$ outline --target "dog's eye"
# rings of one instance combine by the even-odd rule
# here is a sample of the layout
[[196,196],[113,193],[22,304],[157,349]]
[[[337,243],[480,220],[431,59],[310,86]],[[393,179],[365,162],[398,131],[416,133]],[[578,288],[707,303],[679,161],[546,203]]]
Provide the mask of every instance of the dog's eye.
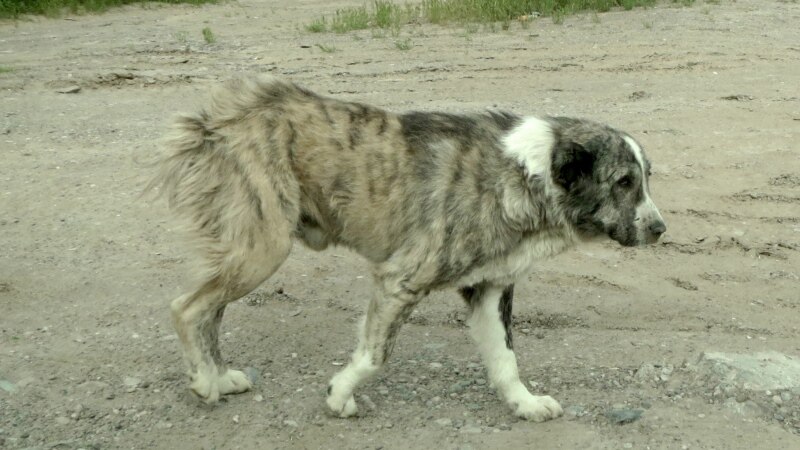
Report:
[[630,188],[632,185],[632,180],[630,176],[626,176],[617,181],[618,186],[625,188]]

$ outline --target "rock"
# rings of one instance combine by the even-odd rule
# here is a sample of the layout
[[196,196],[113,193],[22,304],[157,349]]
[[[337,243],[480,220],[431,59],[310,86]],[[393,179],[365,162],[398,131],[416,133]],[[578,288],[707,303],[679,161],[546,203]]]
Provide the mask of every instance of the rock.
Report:
[[291,427],[296,428],[300,425],[296,421],[287,419],[282,422],[285,425]]
[[435,423],[440,426],[446,427],[450,427],[453,425],[453,421],[449,418],[443,418],[435,420]]
[[248,378],[252,384],[256,384],[260,378],[261,374],[259,370],[255,368],[251,367],[247,367],[243,369],[243,371]]
[[774,403],[779,406],[783,404],[783,401],[780,395],[774,395],[772,398],[773,403]]
[[432,362],[428,365],[431,370],[438,370],[442,368],[444,366],[440,363],[436,362]]
[[581,405],[570,405],[564,409],[564,418],[567,420],[573,420],[586,414],[586,408]]
[[468,388],[472,382],[464,380],[466,381],[461,381],[451,384],[448,388],[447,392],[451,394],[456,393],[456,394],[462,392]]
[[0,389],[1,389],[9,393],[11,393],[15,392],[17,388],[15,384],[7,380],[1,379],[0,380]]
[[369,396],[365,395],[361,395],[359,398],[360,402],[366,407],[370,410],[375,410],[377,406],[376,405],[371,399]]
[[470,425],[462,427],[459,431],[460,433],[471,434],[479,434],[483,431],[481,427]]
[[264,397],[260,394],[256,394],[253,398],[254,401],[257,402],[262,402],[264,401]]
[[55,422],[60,425],[66,425],[70,423],[70,419],[66,417],[62,416],[60,416],[55,419]]
[[792,400],[792,396],[790,392],[786,391],[785,391],[781,393],[780,396],[783,402],[789,402]]
[[135,391],[140,384],[141,380],[137,378],[133,377],[124,377],[123,380],[123,384],[125,387],[127,392],[131,392]]
[[698,369],[706,371],[709,376],[717,379],[722,383],[730,383],[741,389],[749,391],[757,391],[793,389],[800,388],[800,360],[778,352],[765,352],[749,354],[739,354],[715,352],[707,352],[702,354],[698,363]]
[[73,85],[62,88],[56,90],[57,93],[68,94],[72,94],[80,92],[81,88],[81,87],[76,85]]
[[763,411],[758,404],[751,400],[747,400],[743,402],[739,402],[733,398],[729,398],[722,404],[727,408],[740,415],[748,417],[759,417],[763,415]]
[[637,420],[641,417],[644,410],[640,409],[618,408],[609,410],[604,414],[612,423],[621,425],[633,422]]

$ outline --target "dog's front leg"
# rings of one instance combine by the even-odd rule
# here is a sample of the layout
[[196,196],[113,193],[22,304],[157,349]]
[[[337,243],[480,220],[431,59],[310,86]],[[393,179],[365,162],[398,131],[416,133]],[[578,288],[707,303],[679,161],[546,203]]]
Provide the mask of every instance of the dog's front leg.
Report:
[[516,358],[512,349],[511,314],[513,295],[513,284],[504,288],[484,282],[475,286],[462,288],[460,292],[470,308],[470,316],[468,320],[471,335],[476,342],[488,371],[489,379],[509,405],[517,416],[538,422],[547,420],[560,416],[563,412],[561,407],[551,396],[535,396],[530,394],[519,378]]
[[397,333],[420,299],[420,295],[401,288],[391,289],[381,282],[368,308],[367,313],[359,328],[359,341],[350,363],[332,378],[328,386],[327,405],[333,413],[341,417],[350,417],[358,412],[352,393],[358,385],[376,373],[388,358],[393,348]]

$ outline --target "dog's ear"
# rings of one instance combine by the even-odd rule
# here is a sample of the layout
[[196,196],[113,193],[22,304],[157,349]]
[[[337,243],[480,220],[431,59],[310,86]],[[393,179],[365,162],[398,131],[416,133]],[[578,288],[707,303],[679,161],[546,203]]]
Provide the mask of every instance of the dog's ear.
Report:
[[553,153],[552,162],[553,171],[552,174],[554,182],[568,191],[582,178],[590,176],[593,172],[596,158],[594,153],[590,152],[582,145],[575,142],[563,142],[556,146]]

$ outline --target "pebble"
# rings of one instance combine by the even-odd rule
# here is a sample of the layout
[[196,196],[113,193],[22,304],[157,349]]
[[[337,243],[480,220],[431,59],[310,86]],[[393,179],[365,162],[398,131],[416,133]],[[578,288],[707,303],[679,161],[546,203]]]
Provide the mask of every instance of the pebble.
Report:
[[780,396],[783,402],[790,402],[792,399],[792,394],[789,392],[785,391],[781,393]]
[[773,403],[774,403],[777,405],[782,405],[783,403],[783,401],[780,395],[774,395],[772,398]]
[[359,398],[361,403],[365,406],[370,410],[375,410],[376,408],[376,404],[372,401],[370,397],[366,395],[361,395]]
[[81,87],[76,85],[72,85],[64,88],[58,89],[55,91],[58,93],[67,94],[71,94],[78,93],[81,89]]
[[633,422],[637,420],[642,416],[643,410],[637,409],[620,408],[618,409],[612,409],[606,412],[605,415],[612,423],[617,424],[625,424]]
[[251,367],[246,367],[243,371],[248,378],[251,382],[251,383],[256,384],[258,381],[261,375],[259,370],[255,368]]
[[629,449],[633,448],[633,444],[631,443],[625,443],[624,445],[623,443],[623,448],[628,449]]
[[254,401],[257,402],[262,402],[264,401],[264,397],[260,394],[256,394],[253,398]]
[[127,388],[126,389],[127,392],[131,392],[135,391],[140,384],[141,380],[137,378],[133,377],[124,377],[123,381],[123,385]]
[[440,418],[442,419],[437,419],[435,422],[437,425],[445,427],[449,427],[453,425],[453,423],[452,419],[448,418]]
[[566,420],[574,420],[579,417],[585,415],[585,408],[581,405],[570,405],[564,409],[564,416]]
[[62,416],[60,416],[55,419],[55,422],[60,425],[66,425],[70,423],[70,419],[66,417]]
[[428,365],[430,369],[434,370],[438,370],[442,368],[444,366],[440,363],[436,362],[432,362]]
[[283,421],[283,424],[287,426],[293,427],[295,428],[299,426],[298,422],[295,422],[297,421],[287,419]]
[[483,432],[482,428],[477,426],[470,425],[462,427],[459,431],[460,433],[473,434],[478,434]]
[[471,384],[471,381],[463,380],[465,381],[461,381],[451,384],[448,389],[447,392],[452,394],[453,393],[458,393],[462,392],[468,388]]
[[7,380],[0,379],[0,389],[1,389],[9,393],[13,393],[17,388],[13,383]]

